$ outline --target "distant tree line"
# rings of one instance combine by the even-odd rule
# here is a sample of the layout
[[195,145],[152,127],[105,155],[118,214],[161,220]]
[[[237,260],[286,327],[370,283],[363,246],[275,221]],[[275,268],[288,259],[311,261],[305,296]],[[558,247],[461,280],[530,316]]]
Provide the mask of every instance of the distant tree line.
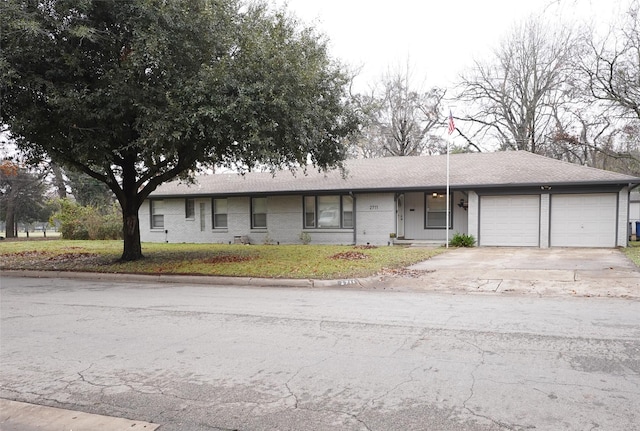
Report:
[[370,93],[355,95],[355,100],[363,119],[360,136],[350,141],[350,157],[368,157],[436,154],[446,152],[445,132],[449,105],[455,105],[456,136],[462,137],[464,144],[453,151],[523,150],[575,163],[632,174],[640,176],[640,0],[631,0],[623,15],[604,34],[593,28],[572,26],[555,22],[553,18],[545,15],[529,18],[514,26],[489,58],[475,61],[473,67],[463,72],[456,86],[448,91],[438,88],[420,90],[412,79],[410,67],[398,70],[383,77]]
[[5,223],[4,237],[13,238],[18,236],[18,228],[21,224],[27,231],[35,222],[44,223],[44,227],[56,224],[65,239],[115,239],[121,237],[121,217],[115,217],[116,224],[114,228],[114,206],[115,200],[113,194],[105,185],[82,173],[63,169],[54,164],[47,166],[31,167],[24,163],[7,159],[0,161],[0,220]]

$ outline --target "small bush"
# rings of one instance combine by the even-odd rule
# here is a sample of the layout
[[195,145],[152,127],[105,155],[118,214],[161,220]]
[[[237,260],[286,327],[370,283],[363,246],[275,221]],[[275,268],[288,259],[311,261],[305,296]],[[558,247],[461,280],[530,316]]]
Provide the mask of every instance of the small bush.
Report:
[[274,243],[274,241],[271,237],[269,233],[270,232],[267,232],[263,240],[263,244],[266,245],[273,245]]
[[455,247],[472,247],[475,245],[476,241],[473,235],[464,234],[456,233],[450,241],[449,245]]
[[121,239],[122,235],[122,217],[117,204],[102,211],[93,206],[82,206],[75,202],[66,199],[60,200],[60,208],[51,218],[51,222],[60,225],[59,229],[64,239],[81,240],[96,240]]
[[299,236],[299,238],[302,243],[302,244],[307,245],[311,242],[311,235],[307,232],[301,232]]

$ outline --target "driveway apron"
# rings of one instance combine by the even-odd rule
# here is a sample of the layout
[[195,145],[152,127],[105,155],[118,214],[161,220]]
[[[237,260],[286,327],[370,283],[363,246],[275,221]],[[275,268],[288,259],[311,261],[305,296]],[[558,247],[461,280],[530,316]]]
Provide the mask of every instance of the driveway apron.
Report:
[[516,292],[552,295],[607,296],[640,297],[640,271],[620,250],[596,248],[505,248],[484,247],[454,249],[428,260],[408,267],[418,274],[421,282],[432,289],[456,289],[481,292]]

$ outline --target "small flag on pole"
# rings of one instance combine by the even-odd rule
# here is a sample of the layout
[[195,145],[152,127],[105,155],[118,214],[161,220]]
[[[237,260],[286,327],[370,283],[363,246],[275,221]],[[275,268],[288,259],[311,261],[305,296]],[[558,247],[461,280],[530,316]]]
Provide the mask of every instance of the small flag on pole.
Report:
[[454,121],[451,110],[450,111],[449,115],[448,128],[448,133],[451,134],[455,130],[455,126]]

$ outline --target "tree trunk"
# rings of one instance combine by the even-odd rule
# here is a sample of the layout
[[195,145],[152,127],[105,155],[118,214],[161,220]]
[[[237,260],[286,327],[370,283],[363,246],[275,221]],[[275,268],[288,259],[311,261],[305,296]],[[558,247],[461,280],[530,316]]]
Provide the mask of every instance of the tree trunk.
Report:
[[136,184],[135,155],[126,157],[122,172],[122,199],[119,199],[122,208],[123,220],[123,234],[124,246],[123,253],[121,257],[121,261],[134,261],[143,258],[140,239],[140,230],[138,214],[139,207],[138,196],[138,192]]
[[5,234],[6,238],[14,238],[17,236],[16,233],[15,208],[15,203],[13,197],[9,195],[6,202],[6,219]]
[[134,212],[126,211],[123,207],[123,234],[124,246],[123,253],[121,257],[121,261],[134,261],[143,258],[141,247],[139,221],[137,207]]
[[66,187],[63,175],[62,170],[57,164],[53,163],[51,165],[52,171],[54,175],[54,185],[56,188],[58,197],[62,199],[67,197],[66,191]]

